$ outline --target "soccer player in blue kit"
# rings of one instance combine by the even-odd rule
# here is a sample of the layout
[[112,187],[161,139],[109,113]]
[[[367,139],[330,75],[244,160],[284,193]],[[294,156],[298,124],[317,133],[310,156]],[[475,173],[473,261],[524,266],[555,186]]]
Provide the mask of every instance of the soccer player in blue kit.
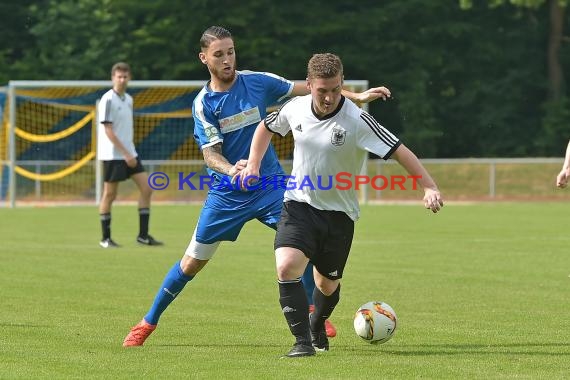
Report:
[[[266,108],[290,96],[305,95],[309,93],[305,83],[295,83],[270,73],[243,71],[236,71],[236,60],[234,42],[230,31],[218,26],[212,26],[205,31],[200,40],[201,50],[198,57],[210,72],[210,80],[195,98],[193,104],[194,136],[202,151],[208,172],[213,180],[191,240],[182,259],[175,264],[166,275],[150,309],[141,321],[133,327],[124,340],[123,346],[141,346],[156,328],[160,316],[186,285],[211,260],[221,241],[235,241],[245,223],[255,219],[274,229],[279,219],[283,203],[284,190],[273,186],[253,191],[241,191],[231,184],[231,179],[245,168],[253,135],[258,123],[266,117]],[[271,145],[263,158],[260,167],[261,176],[268,179],[275,179],[286,175],[278,161],[276,152]],[[344,95],[356,101],[367,102],[380,98],[385,99],[391,95],[386,87],[377,87],[358,94],[343,90]],[[312,267],[308,267],[306,273],[308,286],[307,293],[311,294],[314,287]]]

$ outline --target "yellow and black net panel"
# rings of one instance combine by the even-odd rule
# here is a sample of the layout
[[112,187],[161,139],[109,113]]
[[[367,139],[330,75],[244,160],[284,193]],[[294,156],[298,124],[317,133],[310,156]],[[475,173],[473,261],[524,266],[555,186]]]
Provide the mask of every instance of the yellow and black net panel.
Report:
[[[41,84],[15,88],[15,117],[8,116],[8,97],[4,97],[5,103],[0,136],[0,152],[4,161],[8,159],[7,149],[9,120],[14,120],[16,189],[17,200],[52,201],[94,201],[96,181],[96,103],[109,88],[110,83],[101,81],[101,85],[74,83],[70,86]],[[142,82],[132,81],[128,91],[134,99],[135,115],[135,146],[148,171],[167,170],[176,176],[180,173],[200,172],[204,170],[203,157],[193,138],[194,125],[191,110],[193,99],[202,88],[203,82],[156,82],[151,85]],[[286,161],[292,159],[293,141],[290,134],[285,137],[275,136],[273,142],[280,160]],[[188,193],[177,192],[176,194],[157,194],[158,199],[172,197],[177,200],[190,197]],[[128,199],[136,199],[137,192],[135,187],[122,186],[126,189],[122,196]],[[7,170],[2,170],[2,188],[7,188]],[[366,88],[360,84],[350,87],[354,91],[362,91]],[[0,196],[5,199],[6,190]],[[274,105],[270,108],[275,109],[279,105]]]

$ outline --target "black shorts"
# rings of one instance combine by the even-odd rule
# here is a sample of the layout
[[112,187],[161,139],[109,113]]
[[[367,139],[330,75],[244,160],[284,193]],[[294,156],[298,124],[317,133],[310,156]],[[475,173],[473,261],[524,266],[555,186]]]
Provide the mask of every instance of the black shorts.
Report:
[[333,280],[342,278],[343,272],[349,255],[354,233],[354,222],[346,213],[338,211],[326,211],[317,209],[304,202],[286,201],[281,212],[281,218],[277,226],[277,232],[274,244],[275,249],[282,247],[291,247],[301,250],[313,264],[319,273],[328,278]]
[[139,157],[137,157],[137,162],[136,167],[132,168],[128,166],[125,160],[115,160],[103,161],[104,177],[104,182],[119,182],[124,181],[134,174],[140,173],[145,171],[143,166]]

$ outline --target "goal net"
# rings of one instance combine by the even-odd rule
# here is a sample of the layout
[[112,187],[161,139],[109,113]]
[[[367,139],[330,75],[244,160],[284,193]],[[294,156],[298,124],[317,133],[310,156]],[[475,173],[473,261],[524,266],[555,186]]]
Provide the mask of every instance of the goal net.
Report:
[[[5,91],[0,93],[0,200],[12,206],[21,202],[34,202],[75,203],[98,202],[102,183],[100,166],[96,159],[96,148],[97,124],[96,102],[113,84],[109,81],[11,81]],[[202,155],[194,140],[191,107],[193,100],[206,81],[130,81],[128,91],[134,98],[135,134],[135,145],[148,173],[163,172],[170,178],[178,178],[180,173],[206,173]],[[173,186],[153,194],[153,201],[203,201],[207,189],[179,189]],[[290,134],[283,138],[276,136],[272,141],[287,171],[293,148],[292,138]],[[118,200],[135,201],[139,195],[132,180],[120,185]],[[361,92],[368,88],[368,81],[345,81],[346,87],[353,91]]]

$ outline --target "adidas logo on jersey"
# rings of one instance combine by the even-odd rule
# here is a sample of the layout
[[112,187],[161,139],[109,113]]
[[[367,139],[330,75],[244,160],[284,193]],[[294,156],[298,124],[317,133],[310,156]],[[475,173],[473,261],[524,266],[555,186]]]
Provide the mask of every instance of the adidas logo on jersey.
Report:
[[329,276],[338,276],[338,271],[336,270],[327,274],[331,275]]
[[302,132],[302,128],[300,123],[296,128],[295,126],[295,130],[301,132]]

